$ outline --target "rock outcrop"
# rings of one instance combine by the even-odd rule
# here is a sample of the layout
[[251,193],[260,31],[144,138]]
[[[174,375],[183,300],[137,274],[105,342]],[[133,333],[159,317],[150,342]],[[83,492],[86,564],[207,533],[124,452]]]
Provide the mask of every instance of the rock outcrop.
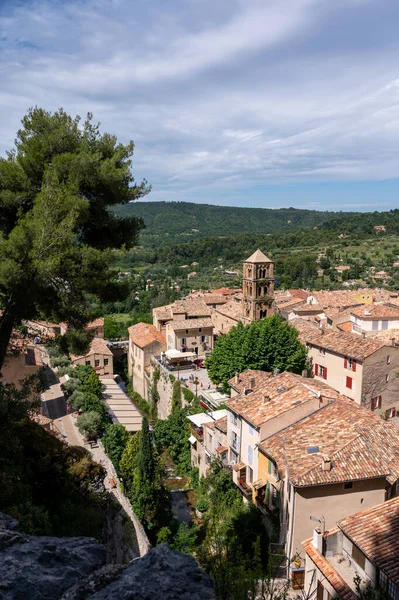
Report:
[[127,565],[106,565],[106,549],[93,538],[73,538],[35,537],[16,532],[17,522],[13,519],[0,513],[0,600],[121,600],[149,600],[161,598],[165,600],[214,600],[215,596],[210,578],[202,572],[193,558],[173,550],[165,544],[159,545],[143,557],[135,560]]

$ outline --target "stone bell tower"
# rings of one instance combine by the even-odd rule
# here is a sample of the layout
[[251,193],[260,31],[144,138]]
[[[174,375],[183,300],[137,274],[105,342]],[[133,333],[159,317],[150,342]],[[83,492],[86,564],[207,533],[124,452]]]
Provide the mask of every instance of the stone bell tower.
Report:
[[259,249],[243,263],[243,289],[242,314],[244,322],[257,321],[274,314],[274,263],[262,252]]

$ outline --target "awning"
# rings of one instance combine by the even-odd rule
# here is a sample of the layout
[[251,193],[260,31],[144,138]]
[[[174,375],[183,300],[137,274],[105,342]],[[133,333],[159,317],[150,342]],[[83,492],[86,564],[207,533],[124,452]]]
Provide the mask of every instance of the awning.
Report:
[[216,452],[220,453],[220,454],[226,451],[227,451],[227,447],[221,446],[219,446],[216,450]]
[[197,442],[197,440],[192,434],[189,438],[190,445],[191,444],[195,444],[193,443]]
[[252,486],[255,490],[261,489],[261,488],[266,486],[266,481],[261,479],[253,483]]
[[182,352],[178,350],[174,349],[170,349],[165,351],[165,356],[169,359],[179,359],[192,358],[197,356],[195,353],[191,352]]

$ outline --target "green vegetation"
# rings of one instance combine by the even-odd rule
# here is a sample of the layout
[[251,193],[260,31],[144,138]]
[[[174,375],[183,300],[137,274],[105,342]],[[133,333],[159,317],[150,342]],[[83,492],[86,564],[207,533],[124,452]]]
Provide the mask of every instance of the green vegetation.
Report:
[[307,350],[298,340],[298,332],[293,327],[276,315],[245,326],[240,323],[227,334],[217,340],[212,354],[206,360],[206,368],[211,379],[214,383],[223,385],[227,387],[228,380],[233,377],[236,372],[242,372],[248,369],[254,369],[272,372],[276,369],[300,373],[306,368]]
[[77,329],[90,320],[92,313],[88,298],[89,294],[104,301],[121,299],[127,291],[125,284],[117,280],[117,273],[109,267],[115,249],[133,246],[144,223],[133,216],[126,218],[116,216],[109,208],[116,205],[126,204],[145,195],[149,190],[145,181],[136,185],[131,172],[131,159],[134,148],[133,141],[125,145],[117,144],[115,136],[100,133],[90,114],[81,125],[79,117],[72,118],[61,109],[53,114],[35,107],[22,119],[22,128],[17,132],[15,148],[8,153],[6,158],[0,158],[0,259],[2,266],[0,277],[0,306],[4,311],[0,320],[0,369],[3,364],[12,329],[24,319],[42,317],[54,322],[67,321]]
[[[146,228],[141,235],[143,244],[153,246],[192,240],[193,241],[206,237],[213,237],[239,234],[243,232],[258,233],[278,233],[294,231],[304,227],[312,227],[319,226],[336,217],[339,213],[294,209],[295,208],[271,209],[229,207],[182,202],[138,202],[131,204],[115,208],[116,214],[123,216],[133,216],[144,220]],[[344,213],[350,217],[358,213]]]
[[31,385],[25,384],[20,391],[9,385],[0,387],[0,510],[18,519],[20,530],[33,535],[82,536],[94,536],[101,541],[105,507],[102,495],[91,491],[97,487],[101,489],[104,473],[102,467],[92,461],[89,454],[84,448],[67,446],[28,418],[28,414],[35,406],[28,398],[32,397]]

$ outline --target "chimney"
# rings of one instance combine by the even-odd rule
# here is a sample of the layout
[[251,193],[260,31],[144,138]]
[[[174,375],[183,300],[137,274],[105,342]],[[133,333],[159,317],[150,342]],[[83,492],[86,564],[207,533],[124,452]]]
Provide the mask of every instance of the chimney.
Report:
[[332,465],[331,458],[327,455],[322,455],[322,470],[325,471],[330,471],[332,467]]
[[308,372],[305,368],[302,372],[302,377],[307,378],[308,376]]
[[320,528],[315,528],[313,531],[313,538],[312,542],[314,547],[322,554],[323,554],[323,536],[321,531]]
[[265,394],[263,394],[263,402],[265,403],[270,401],[270,396],[269,396]]
[[249,381],[250,387],[250,388],[253,392],[255,385],[255,378],[253,377],[251,377]]
[[238,372],[236,372],[235,377],[235,384],[238,385],[239,381],[239,376]]

